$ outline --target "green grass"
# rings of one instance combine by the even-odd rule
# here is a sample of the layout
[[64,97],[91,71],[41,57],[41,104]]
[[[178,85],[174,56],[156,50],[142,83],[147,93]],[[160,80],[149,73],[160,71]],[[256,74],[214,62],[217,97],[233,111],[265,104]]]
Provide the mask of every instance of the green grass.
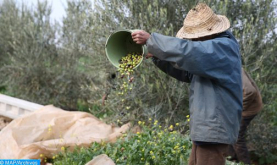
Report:
[[151,164],[155,165],[168,164],[168,165],[187,164],[190,153],[191,145],[188,134],[180,134],[175,127],[179,127],[178,123],[174,126],[172,125],[168,128],[162,128],[156,121],[147,126],[144,122],[139,122],[139,127],[140,125],[142,131],[134,133],[135,132],[129,132],[125,134],[114,143],[104,143],[106,142],[98,143],[92,143],[89,148],[76,147],[74,151],[70,152],[66,150],[58,156],[53,160],[52,160],[55,165],[75,165],[84,164],[100,154],[105,154],[109,156],[117,165],[142,165]]
[[[128,132],[121,137],[114,143],[105,143],[104,141],[100,143],[93,142],[90,147],[86,148],[82,147],[76,147],[73,152],[68,151],[67,148],[53,159],[49,160],[55,165],[81,165],[85,164],[91,160],[98,155],[105,154],[109,157],[114,161],[116,165],[187,165],[192,145],[188,133],[182,134],[178,131],[181,126],[177,123],[166,128],[161,127],[158,123],[158,121],[151,122],[147,125],[143,122],[139,121],[138,124],[142,130],[136,132],[132,131]],[[226,165],[241,165],[243,164],[234,163],[226,160]]]

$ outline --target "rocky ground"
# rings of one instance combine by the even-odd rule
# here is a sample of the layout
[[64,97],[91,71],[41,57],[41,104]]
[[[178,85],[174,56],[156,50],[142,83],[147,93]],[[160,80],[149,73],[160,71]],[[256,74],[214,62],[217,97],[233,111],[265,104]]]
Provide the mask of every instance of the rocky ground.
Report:
[[6,118],[8,117],[0,116],[0,131],[7,125],[13,120],[8,118]]

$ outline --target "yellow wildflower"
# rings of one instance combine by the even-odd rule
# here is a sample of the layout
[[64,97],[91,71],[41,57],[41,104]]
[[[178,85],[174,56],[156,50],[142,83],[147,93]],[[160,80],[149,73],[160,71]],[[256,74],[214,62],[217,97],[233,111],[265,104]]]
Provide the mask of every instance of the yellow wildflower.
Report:
[[61,148],[62,151],[65,151],[65,147],[63,145]]

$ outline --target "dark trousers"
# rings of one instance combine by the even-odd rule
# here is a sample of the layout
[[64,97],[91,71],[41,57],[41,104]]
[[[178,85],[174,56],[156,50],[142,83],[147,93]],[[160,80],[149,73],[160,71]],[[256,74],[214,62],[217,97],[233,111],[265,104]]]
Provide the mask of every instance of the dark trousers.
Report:
[[192,149],[189,160],[189,165],[225,165],[225,161],[227,154],[228,148],[228,144],[210,144],[196,145],[194,142],[192,148]]
[[241,121],[239,134],[237,142],[233,145],[229,145],[228,151],[228,155],[232,157],[228,160],[239,162],[243,162],[245,164],[251,164],[250,158],[246,143],[246,136],[247,128],[251,121],[256,115],[252,115],[254,116],[244,117],[242,117],[242,121]]

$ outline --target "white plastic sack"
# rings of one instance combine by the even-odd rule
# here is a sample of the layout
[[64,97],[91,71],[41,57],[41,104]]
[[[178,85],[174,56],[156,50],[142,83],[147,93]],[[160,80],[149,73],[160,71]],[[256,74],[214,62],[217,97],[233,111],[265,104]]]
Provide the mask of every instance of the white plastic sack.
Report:
[[109,158],[106,154],[102,154],[98,156],[97,156],[87,163],[84,165],[115,165],[115,164],[111,158]]
[[89,113],[83,112],[68,112],[50,105],[48,105],[30,114],[14,120],[0,132],[0,159],[40,159],[40,153],[49,158],[61,151],[65,146],[72,150],[77,146],[87,147],[93,142],[99,142],[103,141],[108,142],[115,142],[118,136],[120,136],[129,129],[130,125],[126,124],[119,128],[111,125],[106,124]]

